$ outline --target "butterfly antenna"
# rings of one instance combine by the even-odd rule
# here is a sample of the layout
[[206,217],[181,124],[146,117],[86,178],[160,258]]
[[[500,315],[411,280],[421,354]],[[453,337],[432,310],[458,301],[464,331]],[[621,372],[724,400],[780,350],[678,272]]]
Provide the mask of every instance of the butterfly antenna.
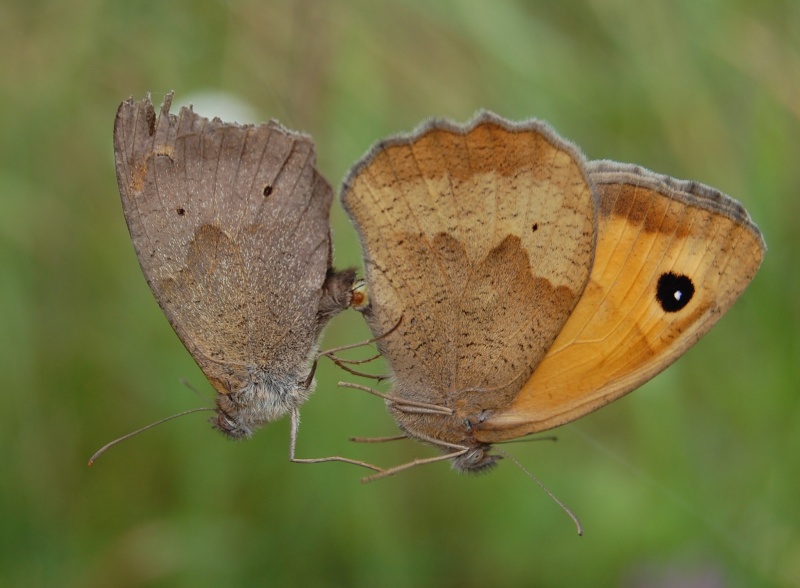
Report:
[[204,411],[214,411],[214,408],[204,407],[189,410],[164,418],[125,435],[110,442],[102,447],[92,455],[88,462],[88,466],[92,466],[95,461],[104,453],[109,449],[117,444],[165,422],[194,413]]
[[583,528],[577,516],[563,503],[535,476],[524,467],[519,461],[509,454],[497,448],[494,449],[512,462],[530,478],[539,485],[544,492],[557,504],[561,507],[564,511],[572,520],[576,526],[578,535],[583,536]]

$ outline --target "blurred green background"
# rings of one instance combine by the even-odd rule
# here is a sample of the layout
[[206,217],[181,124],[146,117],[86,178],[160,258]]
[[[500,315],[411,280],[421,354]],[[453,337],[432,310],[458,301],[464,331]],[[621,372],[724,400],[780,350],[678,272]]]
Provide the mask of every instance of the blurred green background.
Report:
[[[800,4],[791,0],[536,1],[237,1],[219,2],[11,0],[0,4],[0,234],[3,406],[0,416],[0,586],[131,586],[800,586],[800,348]],[[279,422],[240,444],[211,431],[203,413],[164,425],[116,448],[89,470],[86,458],[104,442],[156,419],[204,403],[179,383],[183,376],[204,392],[212,390],[165,320],[140,273],[121,210],[113,166],[112,124],[119,101],[152,92],[156,104],[173,88],[178,102],[194,101],[199,113],[253,123],[273,117],[316,138],[319,167],[335,186],[373,141],[437,115],[466,121],[481,106],[513,119],[543,117],[592,157],[634,162],[666,174],[708,183],[744,202],[771,247],[752,286],[712,332],[673,367],[635,393],[557,432],[558,442],[506,446],[580,516],[587,532],[582,539],[560,509],[509,462],[484,477],[459,476],[440,463],[371,484],[359,484],[361,471],[343,464],[295,465],[288,462],[288,422]],[[305,408],[299,450],[304,457],[339,453],[389,465],[431,452],[415,442],[365,447],[348,444],[347,435],[388,435],[396,430],[378,398],[335,386],[345,374],[323,363],[317,392]],[[354,233],[337,203],[332,215],[338,266],[361,263]],[[367,338],[360,316],[348,311],[336,318],[326,335],[325,347]],[[250,110],[230,111],[219,96],[234,98]]]

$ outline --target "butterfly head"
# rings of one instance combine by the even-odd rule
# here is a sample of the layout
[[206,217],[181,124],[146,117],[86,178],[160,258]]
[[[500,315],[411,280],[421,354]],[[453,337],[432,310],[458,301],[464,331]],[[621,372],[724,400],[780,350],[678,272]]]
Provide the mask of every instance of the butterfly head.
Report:
[[259,428],[265,424],[277,420],[301,405],[313,391],[314,385],[313,379],[289,375],[273,374],[262,372],[253,373],[246,385],[228,393],[224,387],[216,387],[219,393],[216,399],[216,415],[209,420],[213,427],[232,439],[238,440],[249,438]]
[[491,453],[491,445],[477,440],[474,435],[474,426],[471,419],[460,416],[452,410],[445,407],[437,407],[438,413],[430,410],[419,411],[417,407],[396,403],[389,403],[389,409],[401,429],[409,438],[413,438],[436,447],[446,453],[442,458],[451,457],[453,469],[461,473],[482,473],[493,468],[502,457]]
[[452,464],[452,468],[460,473],[466,473],[475,474],[487,472],[497,465],[502,456],[489,453],[491,446],[484,444],[478,444],[467,448],[462,454],[454,458]]

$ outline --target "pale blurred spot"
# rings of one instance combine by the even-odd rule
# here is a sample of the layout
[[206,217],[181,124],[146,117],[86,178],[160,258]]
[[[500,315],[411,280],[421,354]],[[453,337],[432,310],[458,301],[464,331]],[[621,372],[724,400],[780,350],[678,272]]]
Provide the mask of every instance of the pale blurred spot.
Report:
[[[217,117],[226,123],[256,124],[268,121],[263,116],[259,115],[257,110],[244,100],[233,93],[217,90],[205,90],[182,95],[176,93],[176,107],[192,105],[195,112],[207,118]],[[172,110],[177,111],[177,107]]]

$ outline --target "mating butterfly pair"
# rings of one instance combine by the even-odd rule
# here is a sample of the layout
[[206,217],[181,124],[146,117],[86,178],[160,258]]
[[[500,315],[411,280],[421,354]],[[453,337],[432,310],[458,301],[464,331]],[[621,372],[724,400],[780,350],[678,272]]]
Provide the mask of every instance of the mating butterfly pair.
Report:
[[[367,300],[358,289],[356,305],[363,313],[392,372],[393,387],[386,397],[388,409],[405,435],[439,447],[458,470],[480,470],[495,463],[490,444],[555,427],[593,411],[632,390],[666,368],[704,334],[733,303],[753,277],[765,252],[764,238],[741,205],[713,188],[656,174],[636,166],[608,161],[587,161],[579,149],[539,120],[513,123],[485,111],[464,126],[433,120],[411,133],[379,142],[351,170],[342,187],[342,202],[358,230],[363,245]],[[315,168],[313,140],[276,124],[240,125],[205,119],[187,108],[170,115],[171,93],[157,115],[149,99],[121,104],[114,130],[117,175],[127,223],[143,272],[166,317],[218,393],[214,426],[235,438],[247,437],[259,426],[291,413],[293,460],[299,408],[312,391],[319,339],[328,319],[353,304],[355,272],[333,270],[329,215],[333,190]]]

